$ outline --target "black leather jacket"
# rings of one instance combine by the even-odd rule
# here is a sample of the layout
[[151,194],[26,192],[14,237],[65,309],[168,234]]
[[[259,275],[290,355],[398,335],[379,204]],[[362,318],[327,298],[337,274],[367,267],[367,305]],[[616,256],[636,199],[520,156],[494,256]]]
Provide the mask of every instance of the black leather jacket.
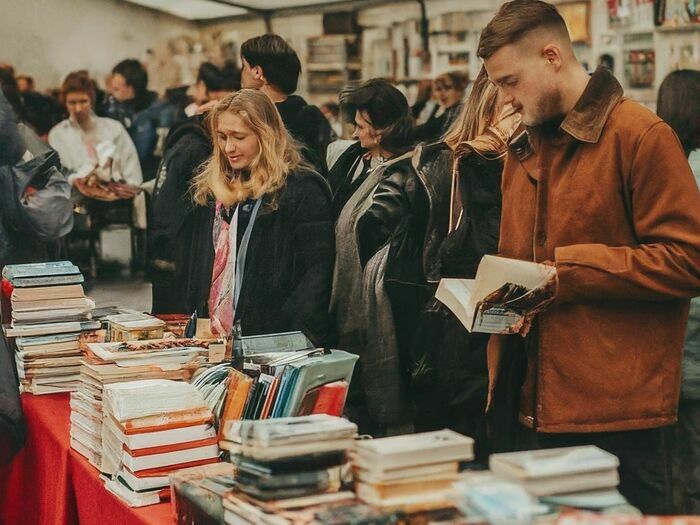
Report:
[[417,147],[412,157],[396,164],[387,171],[387,177],[380,183],[375,191],[372,204],[358,221],[358,231],[360,258],[363,265],[387,242],[391,243],[385,280],[406,284],[422,285],[436,277],[437,256],[448,227],[452,153],[442,142],[431,145]]

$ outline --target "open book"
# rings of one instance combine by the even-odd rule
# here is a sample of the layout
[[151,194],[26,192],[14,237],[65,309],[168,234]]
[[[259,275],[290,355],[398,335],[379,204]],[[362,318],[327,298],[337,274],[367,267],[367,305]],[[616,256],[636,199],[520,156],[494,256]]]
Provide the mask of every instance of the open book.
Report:
[[487,255],[482,258],[474,280],[464,279],[441,279],[435,297],[451,310],[470,332],[509,334],[518,333],[526,319],[541,310],[553,300],[556,290],[556,268],[542,264]]

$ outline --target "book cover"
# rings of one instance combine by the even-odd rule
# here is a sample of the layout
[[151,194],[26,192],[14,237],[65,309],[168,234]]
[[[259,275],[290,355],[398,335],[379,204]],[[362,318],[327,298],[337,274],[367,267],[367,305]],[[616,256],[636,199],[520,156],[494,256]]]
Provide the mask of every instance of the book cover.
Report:
[[69,261],[54,261],[50,262],[8,265],[3,268],[2,277],[11,281],[15,278],[28,277],[37,277],[63,275],[80,274],[79,268]]

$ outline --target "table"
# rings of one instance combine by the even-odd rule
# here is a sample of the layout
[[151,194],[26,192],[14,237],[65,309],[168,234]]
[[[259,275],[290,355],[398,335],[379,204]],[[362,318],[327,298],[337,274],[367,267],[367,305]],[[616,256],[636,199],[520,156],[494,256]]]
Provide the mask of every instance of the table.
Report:
[[50,525],[91,524],[100,525],[115,523],[122,525],[172,525],[174,522],[170,502],[141,508],[130,508],[121,500],[106,490],[97,470],[89,464],[87,460],[69,447],[70,417],[69,394],[55,394],[38,396],[22,394],[22,403],[28,427],[27,444],[10,465],[0,469],[0,523],[7,525]]

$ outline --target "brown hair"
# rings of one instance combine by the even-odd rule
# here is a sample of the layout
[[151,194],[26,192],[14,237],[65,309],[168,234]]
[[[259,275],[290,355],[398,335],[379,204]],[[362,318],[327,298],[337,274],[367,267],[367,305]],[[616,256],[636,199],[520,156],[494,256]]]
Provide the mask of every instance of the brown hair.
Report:
[[544,28],[556,31],[568,38],[568,31],[564,20],[554,5],[540,0],[513,0],[502,5],[494,17],[482,32],[479,43],[477,54],[481,59],[487,59],[504,46],[515,43],[534,30]]
[[457,150],[458,146],[483,134],[488,126],[492,125],[497,117],[498,105],[498,88],[489,80],[486,70],[482,67],[474,82],[472,90],[458,117],[445,134],[444,141],[453,151]]
[[63,83],[61,89],[61,99],[64,104],[65,102],[65,96],[70,93],[82,92],[87,94],[93,104],[95,101],[95,90],[94,85],[86,70],[80,70],[68,74]]
[[664,79],[659,88],[657,104],[657,114],[668,123],[678,136],[687,156],[695,149],[700,147],[700,96],[700,71],[694,70],[679,70],[671,73]]
[[434,84],[442,87],[453,86],[455,90],[463,92],[467,87],[469,80],[469,75],[465,72],[455,70],[441,74],[434,79]]
[[[214,107],[208,117],[213,144],[213,153],[211,158],[204,164],[200,173],[196,176],[192,188],[194,200],[197,204],[205,205],[211,196],[228,207],[251,198],[257,199],[267,194],[274,194],[269,206],[273,208],[277,205],[274,196],[285,184],[287,175],[296,168],[303,165],[297,143],[290,137],[276,108],[267,95],[254,89],[243,89],[227,96]],[[219,115],[230,112],[239,116],[257,137],[260,147],[260,151],[247,170],[250,176],[244,178],[233,171],[217,139]]]

